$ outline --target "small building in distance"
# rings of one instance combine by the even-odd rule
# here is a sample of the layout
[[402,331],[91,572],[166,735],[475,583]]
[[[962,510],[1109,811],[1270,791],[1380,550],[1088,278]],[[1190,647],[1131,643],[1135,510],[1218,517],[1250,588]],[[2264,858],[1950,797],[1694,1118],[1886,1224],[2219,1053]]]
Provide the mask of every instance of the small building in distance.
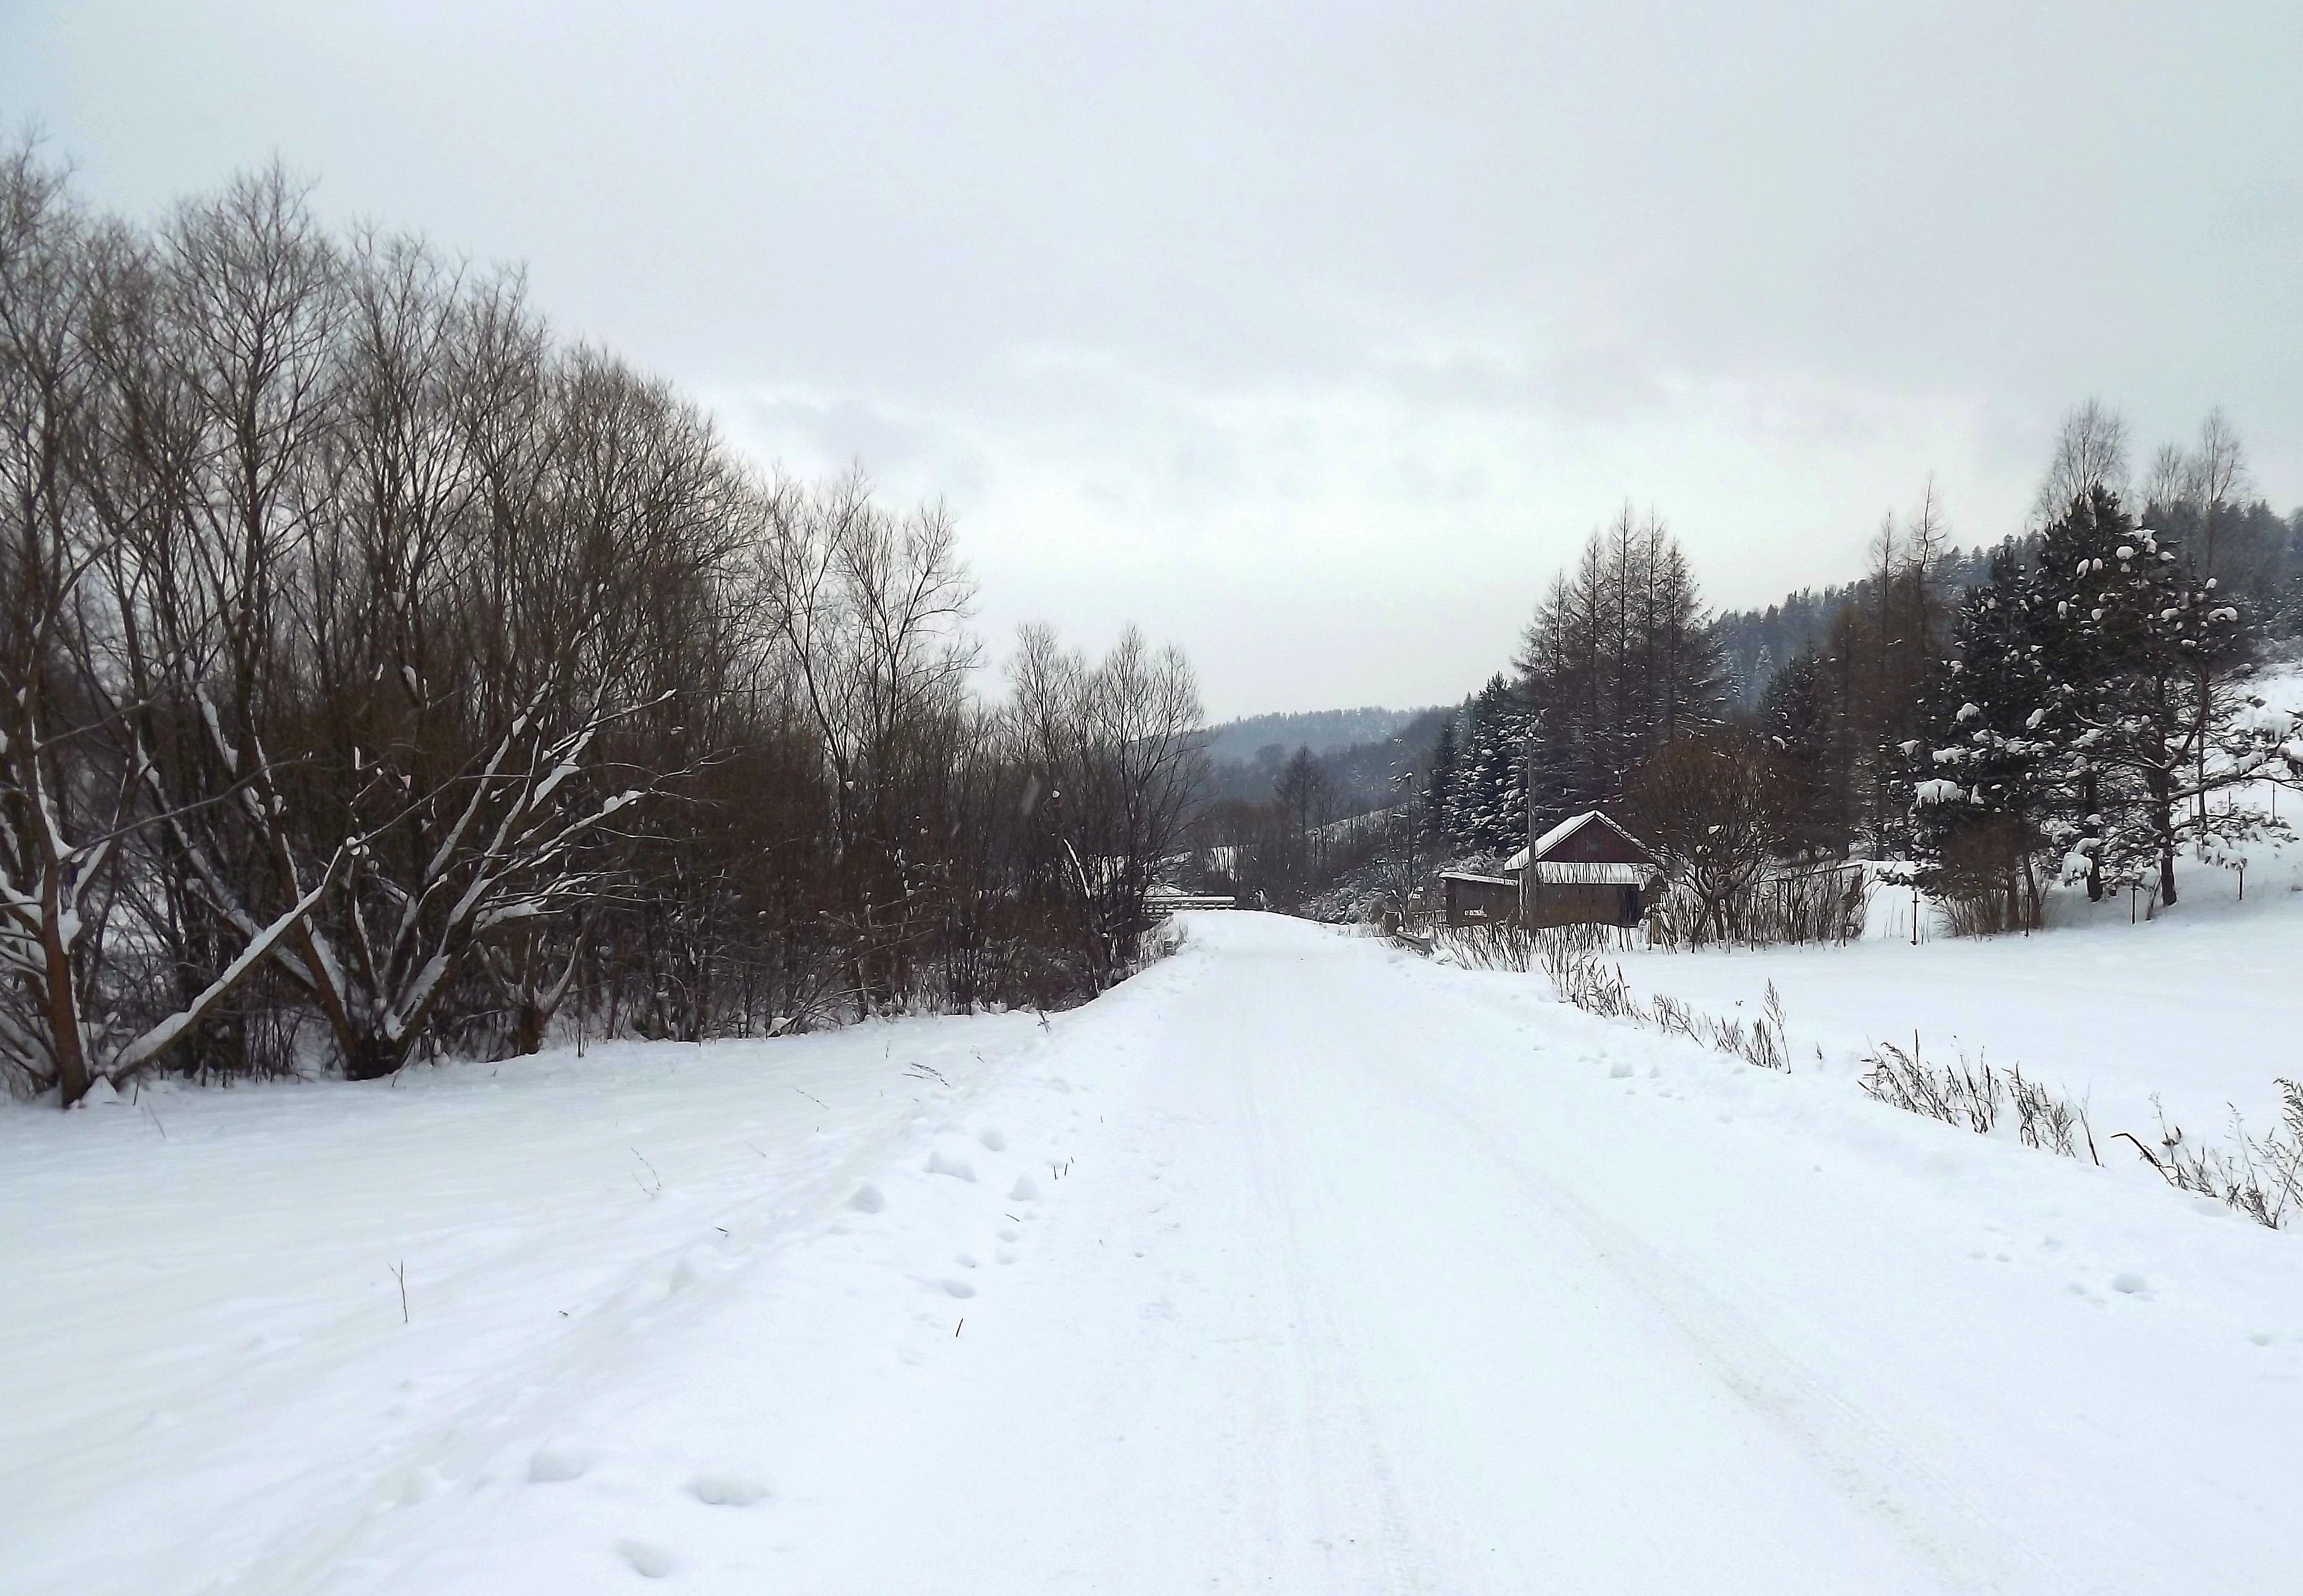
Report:
[[1515,923],[1519,916],[1520,884],[1516,876],[1460,870],[1446,870],[1440,876],[1446,923],[1451,926],[1489,923]]
[[1599,811],[1590,811],[1560,822],[1506,861],[1499,872],[1449,870],[1441,875],[1448,925],[1509,922],[1532,928],[1575,924],[1632,927],[1639,925],[1662,872],[1660,860],[1647,847]]

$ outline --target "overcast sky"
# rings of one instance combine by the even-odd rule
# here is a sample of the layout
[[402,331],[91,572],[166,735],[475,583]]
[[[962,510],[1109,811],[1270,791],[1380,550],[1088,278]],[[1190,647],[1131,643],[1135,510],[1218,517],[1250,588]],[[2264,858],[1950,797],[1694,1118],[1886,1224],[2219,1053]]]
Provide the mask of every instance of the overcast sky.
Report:
[[1194,656],[1212,714],[1455,699],[1502,664],[1548,576],[1625,497],[1661,509],[1723,606],[1852,575],[1881,514],[1910,505],[1933,471],[1961,542],[2017,528],[2062,412],[2093,393],[2126,412],[2143,457],[2221,403],[2244,435],[2260,486],[2283,510],[2303,498],[2303,4],[1861,4],[1148,6],[317,4],[0,1],[0,117],[40,123],[97,201],[139,214],[275,154],[317,179],[321,211],[412,227],[474,258],[526,263],[536,302],[565,333],[609,345],[697,394],[743,447],[809,474],[861,458],[890,496],[942,496],[957,513],[995,648],[1031,617],[1099,645],[1130,617]]

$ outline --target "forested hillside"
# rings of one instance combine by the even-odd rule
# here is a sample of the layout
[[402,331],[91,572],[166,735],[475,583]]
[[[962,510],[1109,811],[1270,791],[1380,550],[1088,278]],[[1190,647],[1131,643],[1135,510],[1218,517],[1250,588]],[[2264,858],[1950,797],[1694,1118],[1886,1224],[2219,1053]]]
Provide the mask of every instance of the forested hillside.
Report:
[[1269,758],[1282,759],[1302,747],[1317,755],[1379,742],[1398,733],[1403,727],[1427,711],[1371,707],[1303,712],[1277,712],[1244,718],[1210,727],[1206,733],[1206,755],[1216,764],[1253,764]]

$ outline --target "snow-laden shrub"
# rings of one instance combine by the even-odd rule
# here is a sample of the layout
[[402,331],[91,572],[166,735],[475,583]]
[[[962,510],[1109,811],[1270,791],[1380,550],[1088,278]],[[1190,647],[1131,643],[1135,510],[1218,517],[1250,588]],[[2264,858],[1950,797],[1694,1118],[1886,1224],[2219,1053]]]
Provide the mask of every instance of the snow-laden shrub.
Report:
[[1881,1044],[1861,1062],[1868,1066],[1858,1083],[1868,1095],[1899,1108],[1989,1136],[2011,1117],[2015,1138],[2024,1145],[2077,1158],[2082,1153],[2099,1164],[2085,1106],[2060,1098],[2012,1066],[2003,1071],[1983,1060],[1971,1065],[1963,1053],[1955,1064],[1930,1066],[1924,1059],[1918,1034],[1909,1054],[1892,1044]]
[[[1734,895],[1729,916],[1734,932],[1729,941],[1750,946],[1844,943],[1861,939],[1874,888],[1876,872],[1861,864],[1786,865],[1772,866]],[[1699,901],[1679,883],[1668,885],[1651,903],[1644,930],[1650,945],[1675,951],[1683,947],[1701,947],[1720,939]]]
[[1755,1020],[1725,1019],[1700,1013],[1675,999],[1660,995],[1643,1004],[1619,968],[1600,955],[1615,932],[1608,927],[1576,926],[1531,930],[1507,923],[1443,928],[1434,935],[1435,957],[1470,969],[1545,973],[1562,1002],[1603,1018],[1620,1019],[1696,1041],[1760,1068],[1789,1071],[1782,999],[1771,980],[1767,986],[1762,1012]]
[[2303,1087],[2283,1076],[2278,1081],[2282,1095],[2281,1125],[2264,1138],[2248,1136],[2235,1108],[2225,1145],[2219,1148],[2189,1138],[2180,1127],[2169,1125],[2161,1111],[2156,1151],[2129,1132],[2119,1132],[2158,1174],[2178,1189],[2213,1197],[2260,1224],[2278,1230],[2303,1205]]
[[[2057,1096],[2012,1066],[2003,1071],[1986,1063],[1931,1066],[1924,1061],[1917,1035],[1911,1052],[1883,1043],[1862,1061],[1868,1067],[1858,1082],[1869,1095],[1899,1108],[1988,1136],[2012,1130],[2021,1144],[2101,1163],[2085,1106]],[[2219,1147],[2195,1140],[2160,1114],[2155,1144],[2126,1131],[2114,1132],[2111,1139],[2128,1141],[2155,1172],[2178,1190],[2211,1197],[2267,1228],[2280,1229],[2303,1207],[2303,1085],[2281,1077],[2282,1123],[2265,1137],[2249,1136],[2235,1111],[2225,1143]]]

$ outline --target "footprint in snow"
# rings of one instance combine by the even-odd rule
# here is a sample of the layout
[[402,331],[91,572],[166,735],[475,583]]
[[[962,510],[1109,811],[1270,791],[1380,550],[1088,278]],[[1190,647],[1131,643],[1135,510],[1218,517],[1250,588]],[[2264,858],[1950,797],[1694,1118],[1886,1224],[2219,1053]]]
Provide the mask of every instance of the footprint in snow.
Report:
[[976,1288],[971,1282],[957,1279],[947,1279],[934,1283],[944,1292],[953,1298],[962,1299],[971,1298],[976,1295]]
[[1009,1192],[1010,1201],[1027,1202],[1038,1200],[1040,1190],[1035,1182],[1027,1175],[1019,1175]]
[[996,1128],[986,1128],[978,1131],[976,1140],[989,1151],[1000,1152],[1006,1150],[1007,1143],[1003,1133]]
[[851,1209],[866,1214],[879,1214],[886,1208],[886,1199],[880,1189],[874,1185],[867,1183],[859,1187],[848,1203]]
[[530,1482],[539,1483],[562,1483],[580,1478],[588,1469],[591,1460],[581,1452],[564,1448],[546,1447],[536,1451],[531,1457],[527,1476]]
[[692,1480],[689,1490],[697,1500],[710,1506],[744,1508],[753,1506],[769,1495],[766,1486],[753,1479],[735,1474],[705,1474]]
[[676,1560],[669,1550],[654,1544],[636,1540],[624,1540],[617,1542],[615,1550],[636,1573],[645,1578],[659,1579],[668,1576],[676,1566]]
[[931,1154],[925,1166],[926,1173],[942,1175],[971,1182],[976,1179],[972,1164],[965,1159],[949,1157],[939,1150]]
[[2113,1290],[2127,1295],[2147,1295],[2147,1283],[2143,1276],[2132,1272],[2122,1272],[2113,1278],[2111,1284]]

